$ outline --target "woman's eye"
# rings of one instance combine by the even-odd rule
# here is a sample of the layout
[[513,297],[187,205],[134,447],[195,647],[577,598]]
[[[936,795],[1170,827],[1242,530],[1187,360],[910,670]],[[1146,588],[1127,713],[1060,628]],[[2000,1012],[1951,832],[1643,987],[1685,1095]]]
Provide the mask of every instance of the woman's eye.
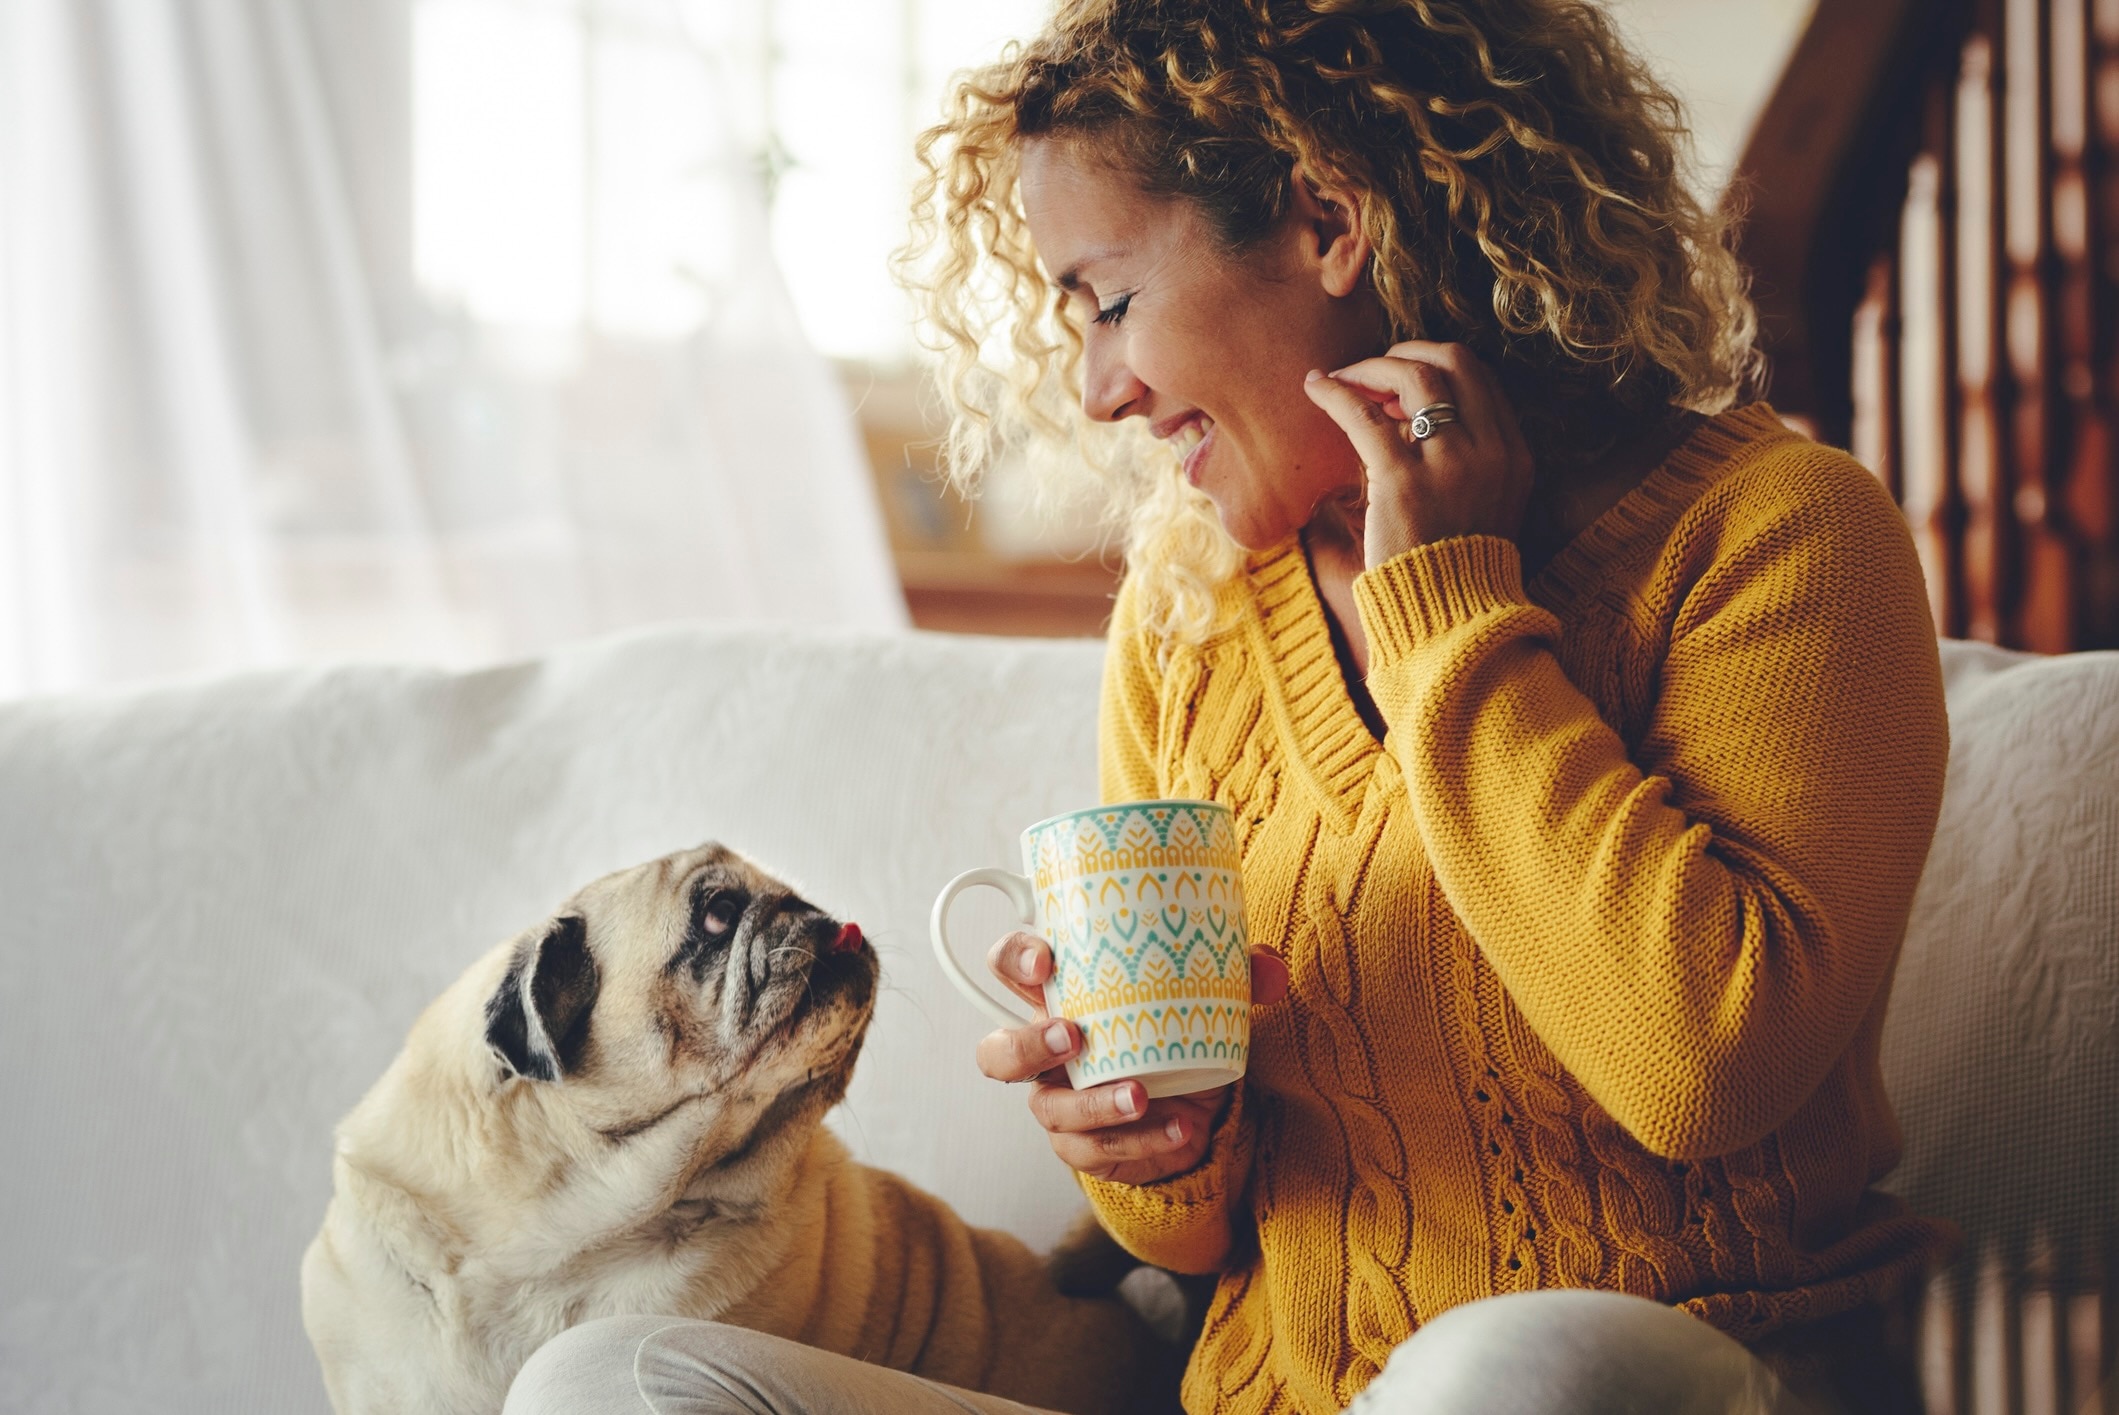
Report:
[[1126,313],[1133,295],[1128,294],[1116,298],[1108,305],[1100,306],[1093,322],[1100,325],[1114,325],[1121,321]]
[[728,933],[741,917],[742,909],[740,901],[728,895],[717,895],[708,903],[701,916],[705,932],[715,936]]

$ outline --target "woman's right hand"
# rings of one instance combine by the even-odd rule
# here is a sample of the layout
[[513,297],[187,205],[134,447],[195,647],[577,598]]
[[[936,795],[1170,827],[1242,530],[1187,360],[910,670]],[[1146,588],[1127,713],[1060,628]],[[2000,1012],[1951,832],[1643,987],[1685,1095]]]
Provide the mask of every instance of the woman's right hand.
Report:
[[[1036,935],[1017,931],[1003,938],[988,952],[988,966],[996,977],[1035,1008],[1036,1021],[991,1032],[978,1043],[977,1060],[982,1073],[997,1081],[1030,1083],[1029,1106],[1057,1156],[1072,1168],[1095,1179],[1141,1185],[1188,1171],[1203,1160],[1211,1130],[1228,1105],[1232,1086],[1149,1101],[1139,1080],[1127,1079],[1076,1091],[1068,1080],[1063,1065],[1081,1046],[1080,1030],[1073,1022],[1047,1016],[1041,987],[1053,968],[1049,945]],[[1253,1006],[1271,1005],[1286,994],[1288,977],[1284,962],[1268,949],[1250,949]]]

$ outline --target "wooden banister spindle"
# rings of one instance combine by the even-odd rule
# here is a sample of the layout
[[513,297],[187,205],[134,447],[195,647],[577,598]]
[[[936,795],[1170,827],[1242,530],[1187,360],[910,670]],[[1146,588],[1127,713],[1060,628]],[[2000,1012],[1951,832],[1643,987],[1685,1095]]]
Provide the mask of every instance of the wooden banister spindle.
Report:
[[2091,400],[2098,413],[2095,428],[2101,444],[2082,443],[2076,449],[2065,495],[2067,513],[2085,547],[2081,647],[2119,647],[2119,461],[2114,455],[2119,439],[2119,315],[2119,0],[2096,0],[2092,11],[2091,106],[2094,120],[2086,173],[2092,189],[2090,243],[2095,299],[2089,318],[2092,332]]
[[2046,651],[2064,650],[2072,640],[2072,555],[2049,494],[2048,473],[2056,449],[2052,360],[2053,253],[2049,218],[2051,75],[2050,0],[2005,0],[2003,13],[2002,202],[2006,278],[2003,328],[2008,377],[2003,485],[2009,518],[2001,534],[2008,552],[2002,566],[1998,609],[2004,643]]
[[[2104,481],[2113,451],[2110,420],[2097,391],[2096,369],[2109,333],[2101,330],[2100,312],[2110,309],[2110,296],[2099,289],[2095,253],[2098,226],[2092,193],[2095,165],[2092,153],[2092,43],[2088,0],[2052,0],[2050,50],[2052,57],[2050,138],[2052,239],[2055,261],[2053,300],[2056,441],[2048,461],[2046,523],[2066,561],[2068,620],[2066,639],[2058,644],[2027,633],[2034,647],[2071,649],[2082,641],[2091,600],[2087,581],[2091,560],[2074,514],[2077,481]],[[2034,583],[2026,599],[2035,602],[2044,591]]]
[[1990,32],[1975,32],[1963,48],[1957,85],[1954,160],[1956,192],[1954,305],[1958,323],[1957,360],[1959,434],[1957,464],[1964,514],[1959,542],[1965,632],[1973,638],[1998,642],[2003,630],[2002,598],[2008,548],[2004,506],[2003,414],[1999,356],[1999,227],[1997,118],[1994,41]]
[[1902,495],[1900,452],[1900,360],[1899,265],[1896,252],[1886,247],[1871,261],[1861,301],[1854,314],[1851,354],[1853,404],[1850,450],[1883,484],[1896,499]]
[[1956,432],[1954,358],[1955,331],[1949,295],[1951,245],[1946,162],[1949,108],[1938,102],[1931,106],[1931,126],[1940,128],[1939,143],[1912,161],[1900,227],[1901,501],[1924,572],[1932,614],[1939,633],[1954,636],[1963,632],[1955,546],[1959,507],[1954,473]]
[[[2118,1350],[2103,1343],[2102,1314],[2105,1303],[2104,1245],[2094,1241],[2075,1245],[2069,1255],[2068,1276],[2060,1309],[2058,1396],[2063,1415],[2104,1415],[2108,1408],[2099,1398],[2107,1389],[2109,1353]],[[2106,1235],[2106,1245],[2112,1241],[2112,1235]]]
[[1945,1269],[1932,1275],[1924,1288],[1920,1312],[1919,1364],[1926,1415],[1969,1415],[1970,1306],[1961,1269]]
[[2098,1398],[2105,1385],[2100,1372],[2102,1352],[2101,1291],[2092,1283],[2081,1286],[2069,1295],[2066,1311],[2067,1374],[2063,1408],[2073,1415],[2101,1415],[2104,1408]]

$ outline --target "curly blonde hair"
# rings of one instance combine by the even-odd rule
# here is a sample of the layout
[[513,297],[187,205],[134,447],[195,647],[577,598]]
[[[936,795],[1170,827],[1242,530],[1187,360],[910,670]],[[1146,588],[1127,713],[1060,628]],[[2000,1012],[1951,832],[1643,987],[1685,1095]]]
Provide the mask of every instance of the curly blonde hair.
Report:
[[1688,137],[1678,102],[1625,47],[1602,12],[1587,0],[1064,0],[1044,33],[955,82],[942,122],[920,136],[912,239],[899,257],[900,275],[919,297],[953,416],[942,465],[967,496],[999,454],[1039,454],[1043,477],[1091,474],[1138,577],[1148,624],[1177,639],[1198,639],[1214,622],[1214,590],[1243,563],[1208,504],[1138,432],[1095,426],[1080,413],[1083,337],[1064,296],[1040,272],[1020,202],[1019,157],[1024,139],[1080,141],[1153,193],[1191,200],[1230,255],[1264,239],[1287,212],[1295,167],[1356,196],[1373,255],[1367,276],[1397,338],[1463,342],[1494,366],[1540,465],[1560,470],[1594,461],[1631,431],[1685,409],[1714,413],[1755,395],[1761,368],[1743,275],[1729,248],[1729,218],[1692,196],[1681,159]]

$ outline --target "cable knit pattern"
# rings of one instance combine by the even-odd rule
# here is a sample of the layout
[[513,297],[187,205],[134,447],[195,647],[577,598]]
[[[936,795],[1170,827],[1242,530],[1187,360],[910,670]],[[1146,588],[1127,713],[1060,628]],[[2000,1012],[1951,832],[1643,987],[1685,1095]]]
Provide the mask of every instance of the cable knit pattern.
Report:
[[1251,938],[1288,960],[1291,995],[1255,1017],[1250,1072],[1195,1170],[1149,1186],[1082,1182],[1110,1230],[1144,1260],[1222,1278],[1183,1391],[1193,1412],[1340,1411],[1418,1324],[1460,1303],[1502,1292],[1571,1285],[1622,1290],[1680,1305],[1744,1340],[1851,1308],[1895,1290],[1947,1246],[1949,1234],[1871,1187],[1896,1162],[1900,1138],[1876,1066],[1891,972],[1940,805],[1947,737],[1937,650],[1909,537],[1890,498],[1850,458],[1793,435],[1761,404],[1711,420],[1525,586],[1513,542],[1474,536],[1424,545],[1362,576],[1354,585],[1387,741],[1376,743],[1349,699],[1299,542],[1260,552],[1221,594],[1222,625],[1204,645],[1161,644],[1142,628],[1130,583],[1112,624],[1100,725],[1102,790],[1109,801],[1178,794],[1223,800],[1238,814]]

